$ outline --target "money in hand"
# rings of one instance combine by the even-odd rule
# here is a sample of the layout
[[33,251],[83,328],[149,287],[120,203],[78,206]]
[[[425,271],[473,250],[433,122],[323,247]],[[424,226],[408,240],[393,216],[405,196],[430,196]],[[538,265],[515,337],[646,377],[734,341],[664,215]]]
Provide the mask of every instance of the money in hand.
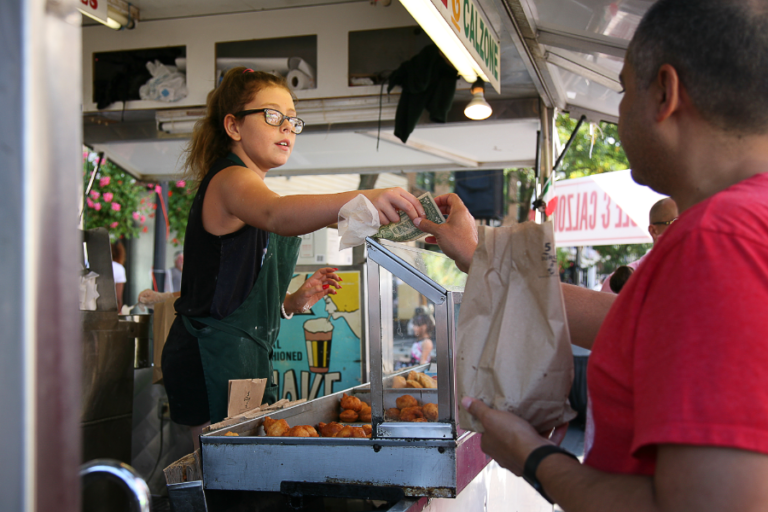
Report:
[[[374,237],[399,242],[413,241],[428,235],[415,226],[412,221],[404,211],[400,211],[399,214],[401,220],[381,227]],[[437,224],[441,224],[445,222],[445,218],[439,209],[434,200],[431,193],[427,192],[418,198],[425,211],[427,219]]]

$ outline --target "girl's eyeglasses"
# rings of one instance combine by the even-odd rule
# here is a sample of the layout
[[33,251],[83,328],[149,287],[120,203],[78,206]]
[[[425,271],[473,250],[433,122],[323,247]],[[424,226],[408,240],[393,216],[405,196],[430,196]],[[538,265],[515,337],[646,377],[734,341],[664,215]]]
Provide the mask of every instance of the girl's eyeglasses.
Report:
[[240,118],[251,114],[263,112],[266,123],[272,126],[280,127],[284,121],[287,120],[291,126],[291,131],[296,134],[302,133],[304,126],[304,122],[301,118],[287,116],[276,110],[268,108],[263,108],[261,109],[253,109],[245,110],[235,113],[234,116]]

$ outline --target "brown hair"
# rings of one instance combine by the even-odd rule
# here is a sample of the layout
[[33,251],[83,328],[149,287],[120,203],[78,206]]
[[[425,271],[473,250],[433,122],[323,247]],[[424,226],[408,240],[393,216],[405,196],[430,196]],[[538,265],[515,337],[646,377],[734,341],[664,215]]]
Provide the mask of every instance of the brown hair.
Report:
[[122,265],[125,263],[126,256],[126,252],[124,246],[119,240],[111,244],[111,248],[112,260]]
[[193,135],[185,150],[184,177],[189,180],[199,182],[205,177],[213,163],[218,159],[224,157],[230,152],[232,140],[224,129],[224,118],[229,114],[234,114],[244,109],[245,105],[261,90],[270,87],[281,87],[290,92],[286,82],[283,77],[260,71],[251,71],[244,67],[238,67],[228,70],[219,86],[208,94],[206,116],[195,124]]

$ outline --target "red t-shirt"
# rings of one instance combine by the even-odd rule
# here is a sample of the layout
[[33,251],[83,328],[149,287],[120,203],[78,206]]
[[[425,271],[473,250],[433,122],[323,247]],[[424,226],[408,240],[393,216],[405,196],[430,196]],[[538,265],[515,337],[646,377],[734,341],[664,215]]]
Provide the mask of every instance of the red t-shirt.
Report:
[[625,286],[607,316],[595,342],[588,366],[589,404],[585,464],[609,472],[652,475],[655,470],[656,444],[682,444],[740,448],[768,454],[768,174],[760,174],[733,186],[687,210],[667,231]]

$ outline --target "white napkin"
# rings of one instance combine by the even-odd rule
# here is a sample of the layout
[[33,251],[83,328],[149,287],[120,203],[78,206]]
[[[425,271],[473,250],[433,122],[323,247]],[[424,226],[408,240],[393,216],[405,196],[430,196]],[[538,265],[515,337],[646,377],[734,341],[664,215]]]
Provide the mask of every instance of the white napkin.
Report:
[[366,196],[360,194],[346,204],[340,209],[338,217],[338,230],[340,237],[339,251],[341,250],[361,245],[367,237],[377,233],[381,225],[378,211]]
[[79,294],[80,310],[86,310],[95,311],[97,308],[96,300],[99,296],[96,283],[97,273],[91,271],[86,275],[80,277],[80,285]]

